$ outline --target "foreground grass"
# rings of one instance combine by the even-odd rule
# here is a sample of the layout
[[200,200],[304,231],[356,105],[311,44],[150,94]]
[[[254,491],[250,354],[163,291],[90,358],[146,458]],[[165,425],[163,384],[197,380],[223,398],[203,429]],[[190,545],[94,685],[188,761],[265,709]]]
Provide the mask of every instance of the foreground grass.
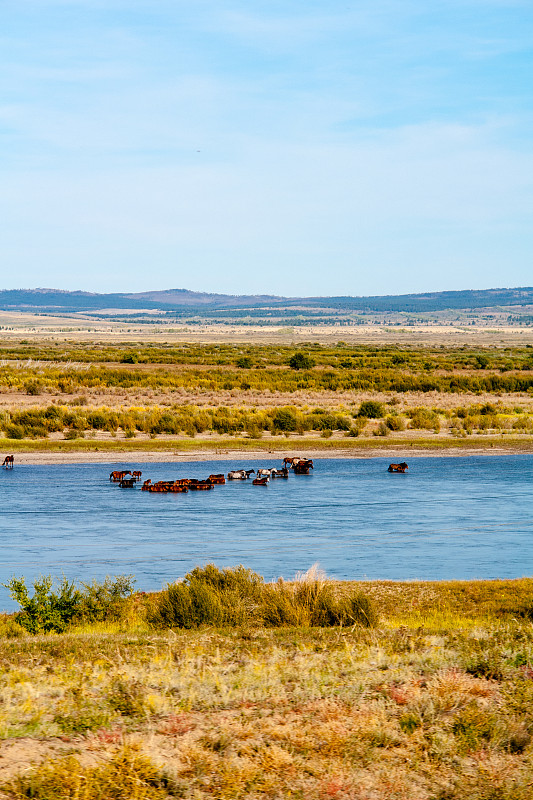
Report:
[[0,735],[3,740],[0,779],[5,797],[64,798],[265,798],[443,800],[527,800],[533,780],[533,631],[530,619],[533,596],[533,579],[516,581],[425,583],[364,583],[382,613],[380,628],[205,629],[154,633],[140,622],[128,630],[93,628],[56,636],[3,638],[0,659]]

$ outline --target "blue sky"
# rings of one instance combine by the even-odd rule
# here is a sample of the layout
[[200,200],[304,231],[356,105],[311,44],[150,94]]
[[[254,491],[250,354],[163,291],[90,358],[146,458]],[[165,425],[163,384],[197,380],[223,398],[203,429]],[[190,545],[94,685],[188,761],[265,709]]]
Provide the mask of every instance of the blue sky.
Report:
[[295,295],[376,294],[533,284],[533,6],[530,0],[315,0],[227,2],[220,0],[5,0],[0,5],[0,289],[43,286],[96,291],[132,291],[178,287],[204,291]]

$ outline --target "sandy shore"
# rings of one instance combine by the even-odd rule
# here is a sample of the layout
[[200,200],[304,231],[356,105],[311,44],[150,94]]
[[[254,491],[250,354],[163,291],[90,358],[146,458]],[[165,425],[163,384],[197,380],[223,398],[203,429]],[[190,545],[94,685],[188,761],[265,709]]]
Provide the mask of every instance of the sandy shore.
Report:
[[521,455],[533,453],[533,447],[529,452],[522,449],[499,447],[444,448],[436,450],[425,449],[407,446],[404,451],[382,447],[355,451],[351,449],[307,450],[303,451],[289,450],[285,452],[258,450],[235,450],[191,451],[179,453],[170,451],[86,452],[23,452],[15,454],[15,465],[54,465],[98,463],[128,465],[150,463],[175,463],[197,461],[221,461],[238,463],[253,460],[277,464],[282,461],[284,455],[291,457],[300,455],[317,460],[332,459],[350,459],[389,458],[395,461],[423,457],[451,457]]

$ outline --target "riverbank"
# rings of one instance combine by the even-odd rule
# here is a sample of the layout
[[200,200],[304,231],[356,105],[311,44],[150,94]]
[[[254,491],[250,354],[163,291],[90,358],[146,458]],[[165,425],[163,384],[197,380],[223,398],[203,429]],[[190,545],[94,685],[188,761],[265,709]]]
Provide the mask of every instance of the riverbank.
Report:
[[484,800],[530,800],[533,777],[533,747],[531,702],[533,695],[533,635],[530,617],[533,580],[418,583],[367,582],[356,585],[371,596],[381,616],[378,627],[200,629],[157,631],[130,619],[51,636],[2,637],[2,715],[0,721],[0,797],[5,800],[87,797],[200,800],[214,796],[223,800],[300,797],[309,800]]
[[220,439],[215,443],[205,440],[155,440],[145,441],[125,440],[97,441],[80,439],[72,441],[30,441],[0,440],[0,454],[15,453],[15,464],[36,464],[114,463],[133,462],[140,463],[194,461],[237,461],[269,458],[276,459],[301,455],[312,459],[349,459],[381,457],[385,458],[452,457],[483,455],[516,455],[533,453],[533,440],[529,437],[487,437],[445,438],[421,438],[410,440],[390,438],[325,440],[300,438],[288,440],[280,437],[272,438],[267,441],[234,438]]

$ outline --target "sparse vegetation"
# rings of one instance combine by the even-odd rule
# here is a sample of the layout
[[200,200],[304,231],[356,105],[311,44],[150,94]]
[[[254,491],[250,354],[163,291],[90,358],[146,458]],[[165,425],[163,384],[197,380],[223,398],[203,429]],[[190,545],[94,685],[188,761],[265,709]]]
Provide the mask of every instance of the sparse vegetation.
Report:
[[[3,739],[0,781],[4,797],[70,800],[77,798],[216,798],[295,797],[323,800],[333,797],[384,800],[489,800],[529,800],[533,775],[533,635],[529,616],[533,601],[533,579],[516,581],[333,584],[337,597],[364,594],[380,612],[379,628],[356,625],[264,627],[243,622],[232,628],[205,623],[199,628],[150,629],[141,616],[120,634],[118,628],[101,630],[101,622],[50,636],[2,635],[0,735]],[[244,568],[221,570],[211,567],[192,571],[185,585],[198,581],[218,591],[256,599],[266,589],[277,592],[279,584],[267,584]],[[292,599],[298,594],[314,607],[327,581],[315,571],[291,585]],[[20,753],[25,752],[25,767],[21,770]]]
[[349,446],[360,449],[368,438],[377,446],[381,435],[391,444],[390,430],[402,442],[421,441],[421,431],[438,446],[445,436],[454,447],[461,438],[476,437],[478,444],[488,447],[497,436],[505,447],[510,438],[527,440],[533,435],[533,364],[531,347],[434,347],[428,348],[304,343],[296,351],[290,345],[109,343],[45,342],[36,346],[27,340],[14,345],[3,344],[0,368],[0,431],[6,439],[36,449],[40,439],[48,439],[52,448],[59,439],[81,449],[97,446],[83,441],[85,435],[100,441],[115,438],[132,449],[143,449],[146,440],[160,437],[203,438],[202,448],[209,438],[228,437],[259,441],[281,433],[288,437],[312,435],[314,446],[323,447],[345,436],[352,439]]

